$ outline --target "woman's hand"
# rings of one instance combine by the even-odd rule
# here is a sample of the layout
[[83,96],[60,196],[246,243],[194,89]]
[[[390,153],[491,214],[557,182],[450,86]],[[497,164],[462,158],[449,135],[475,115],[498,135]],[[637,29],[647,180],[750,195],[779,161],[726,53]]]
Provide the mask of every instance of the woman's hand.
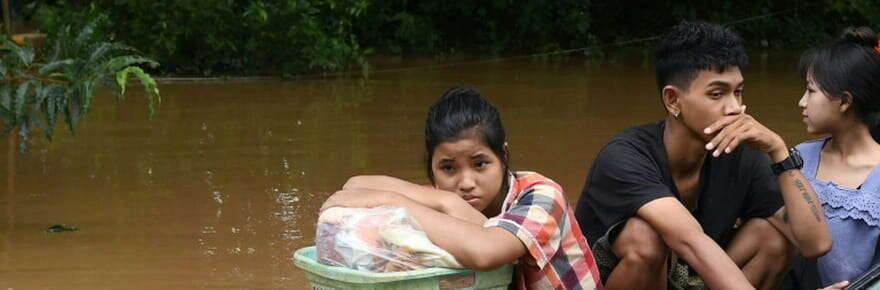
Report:
[[364,188],[351,188],[349,189],[344,189],[336,192],[327,199],[321,207],[321,211],[333,207],[372,208],[387,205],[396,205],[395,203],[397,199],[403,197],[393,192]]
[[819,290],[840,290],[847,289],[845,288],[849,285],[849,281],[843,281],[836,283],[824,288],[818,289]]

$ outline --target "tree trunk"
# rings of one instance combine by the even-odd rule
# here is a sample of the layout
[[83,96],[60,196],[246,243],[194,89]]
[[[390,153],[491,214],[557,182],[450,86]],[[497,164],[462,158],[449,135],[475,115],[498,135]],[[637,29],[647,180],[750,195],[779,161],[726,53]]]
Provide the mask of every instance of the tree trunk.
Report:
[[4,15],[4,21],[5,33],[10,36],[12,35],[11,18],[11,14],[10,9],[9,0],[2,0]]
[[6,170],[7,178],[7,185],[8,189],[7,192],[11,194],[14,189],[14,181],[16,162],[17,157],[16,150],[18,147],[16,143],[16,136],[18,135],[13,132],[9,132],[8,137],[7,164],[7,172]]
[[[5,213],[6,231],[3,235],[4,239],[3,243],[3,247],[0,251],[1,255],[0,260],[4,262],[3,268],[9,269],[10,253],[13,252],[11,240],[15,225],[15,220],[16,216],[14,212],[15,208],[15,196],[14,189],[16,161],[18,157],[16,150],[16,139],[17,134],[9,133],[8,138],[7,168],[6,172],[7,178],[6,202]],[[3,0],[4,4],[8,0]]]

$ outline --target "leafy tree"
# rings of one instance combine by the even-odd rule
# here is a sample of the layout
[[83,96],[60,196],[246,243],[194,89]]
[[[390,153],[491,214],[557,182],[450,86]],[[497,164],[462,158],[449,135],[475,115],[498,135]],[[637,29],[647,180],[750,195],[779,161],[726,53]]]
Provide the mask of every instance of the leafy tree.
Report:
[[650,42],[630,42],[635,39],[648,39],[662,35],[672,26],[684,21],[701,20],[732,25],[749,46],[776,48],[802,47],[820,42],[849,26],[880,25],[880,9],[875,0],[824,0],[818,1],[784,0],[705,1],[525,0],[446,1],[438,0],[129,0],[33,0],[14,9],[26,17],[33,16],[40,30],[51,35],[72,22],[102,18],[98,30],[112,40],[118,40],[137,48],[147,56],[163,63],[160,73],[191,75],[288,75],[343,70],[366,66],[365,56],[373,50],[395,54],[426,54],[441,55],[465,52],[483,55],[526,54],[592,47],[597,51],[602,44],[623,43],[650,46]]
[[3,136],[17,130],[20,139],[20,153],[26,152],[28,138],[31,133],[39,129],[50,141],[58,119],[62,117],[72,134],[77,123],[90,108],[97,88],[104,87],[113,90],[121,99],[124,95],[129,75],[133,75],[141,82],[147,98],[150,117],[154,112],[154,104],[160,101],[159,90],[154,79],[137,65],[158,66],[153,60],[140,56],[136,50],[121,43],[101,41],[95,31],[96,22],[92,22],[76,32],[69,25],[48,39],[43,49],[37,49],[29,42],[24,46],[19,46],[4,36],[0,48],[0,76],[3,80],[0,84],[0,120],[4,125]]
[[295,74],[338,70],[364,65],[363,52],[352,30],[368,4],[368,0],[163,0],[96,0],[80,1],[60,0],[46,1],[37,7],[36,18],[41,30],[51,35],[72,20],[103,18],[97,29],[110,37],[136,47],[146,55],[163,63],[162,73],[191,75],[240,74]]

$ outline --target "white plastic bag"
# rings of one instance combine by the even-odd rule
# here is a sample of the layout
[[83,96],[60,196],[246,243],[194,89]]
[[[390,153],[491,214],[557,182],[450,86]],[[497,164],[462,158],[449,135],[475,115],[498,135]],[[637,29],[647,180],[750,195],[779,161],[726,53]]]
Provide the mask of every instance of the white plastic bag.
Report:
[[432,243],[403,207],[378,207],[376,208],[331,208],[324,211],[319,218],[316,235],[317,259],[320,263],[371,272],[396,272],[430,267],[463,268],[452,255]]

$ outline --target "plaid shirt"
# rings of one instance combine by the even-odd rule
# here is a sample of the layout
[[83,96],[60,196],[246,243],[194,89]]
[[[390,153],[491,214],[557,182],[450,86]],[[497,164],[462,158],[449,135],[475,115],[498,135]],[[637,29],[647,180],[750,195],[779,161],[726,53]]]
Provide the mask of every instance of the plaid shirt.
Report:
[[483,226],[488,227],[495,226],[503,228],[518,237],[526,247],[529,254],[519,260],[515,280],[519,289],[601,289],[602,285],[594,258],[560,186],[555,182],[537,173],[520,171],[510,177],[511,185],[504,202],[501,214],[488,220]]

